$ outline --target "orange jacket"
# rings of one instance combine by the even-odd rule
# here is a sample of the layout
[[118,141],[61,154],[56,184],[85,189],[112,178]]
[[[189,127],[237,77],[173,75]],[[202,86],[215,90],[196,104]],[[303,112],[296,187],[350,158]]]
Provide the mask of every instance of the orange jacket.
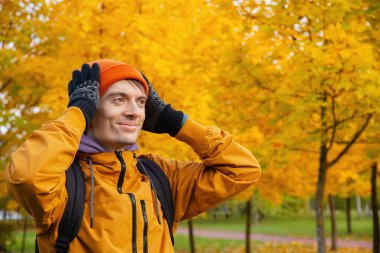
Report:
[[[144,239],[147,243],[148,252],[174,252],[171,241],[167,222],[163,221],[163,214],[159,204],[160,224],[154,207],[155,203],[148,179],[138,171],[133,153],[129,151],[123,151],[122,156],[127,167],[123,187],[123,194],[118,193],[116,186],[122,165],[114,152],[100,153],[91,155],[79,153],[80,163],[85,176],[86,196],[84,215],[80,231],[70,245],[69,252],[132,252],[134,242],[138,252],[143,252]],[[10,195],[34,217],[40,252],[55,252],[55,244],[58,232],[58,225],[66,204],[67,196],[65,185],[65,170],[69,167],[76,155],[85,126],[85,121],[80,109],[73,107],[68,109],[56,120],[47,122],[38,130],[34,131],[31,135],[11,156],[11,160],[5,171]],[[175,138],[190,145],[199,156],[202,162],[190,161],[181,162],[162,158],[156,155],[146,155],[161,167],[169,179],[173,193],[175,213],[173,228],[174,233],[179,221],[199,214],[244,190],[259,179],[261,171],[258,162],[248,150],[235,142],[230,134],[215,127],[205,127],[189,118]],[[94,171],[94,227],[90,228],[89,196],[90,192],[90,172],[86,157],[91,157]],[[132,200],[130,195],[125,193],[132,193],[135,200],[136,224],[136,239],[132,241]],[[144,226],[147,226],[147,234],[144,238]]]

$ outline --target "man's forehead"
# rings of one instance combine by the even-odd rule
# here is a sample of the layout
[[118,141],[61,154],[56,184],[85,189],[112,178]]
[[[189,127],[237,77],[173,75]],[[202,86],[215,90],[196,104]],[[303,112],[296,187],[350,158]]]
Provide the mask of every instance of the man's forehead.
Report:
[[139,82],[135,80],[129,79],[127,80],[122,80],[118,81],[111,85],[111,86],[107,91],[105,95],[114,94],[128,94],[134,91],[138,93],[139,93],[139,95],[146,97],[145,92],[144,86]]

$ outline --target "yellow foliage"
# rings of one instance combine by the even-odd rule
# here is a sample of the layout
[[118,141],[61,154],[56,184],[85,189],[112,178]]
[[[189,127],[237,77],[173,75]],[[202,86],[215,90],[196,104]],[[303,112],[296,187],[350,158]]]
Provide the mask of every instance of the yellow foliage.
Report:
[[[249,189],[236,198],[248,199],[256,188],[260,196],[280,205],[284,194],[305,198],[314,193],[318,175],[318,160],[324,119],[327,126],[327,143],[333,143],[328,155],[328,161],[332,161],[345,147],[343,143],[347,143],[363,122],[363,115],[379,112],[380,77],[379,48],[380,34],[379,24],[375,22],[379,11],[366,12],[369,3],[363,0],[291,1],[235,1],[218,0],[214,1],[191,0],[187,1],[154,1],[73,0],[69,1],[35,1],[42,5],[29,20],[19,1],[7,1],[2,6],[1,27],[15,26],[1,30],[0,51],[0,94],[5,90],[10,103],[0,105],[7,116],[0,123],[0,127],[13,122],[9,111],[23,103],[28,111],[37,106],[43,108],[42,113],[23,113],[24,123],[20,121],[14,133],[0,137],[0,141],[8,140],[0,155],[5,158],[30,131],[46,120],[57,117],[67,107],[67,84],[71,77],[71,71],[80,68],[83,63],[101,58],[114,58],[134,65],[145,73],[163,99],[205,125],[217,125],[231,133],[257,157],[263,168],[262,181],[255,187]],[[368,153],[377,153],[378,144],[354,147],[330,170],[327,179],[326,192],[344,196],[355,193],[364,196],[369,195],[369,185],[365,173],[369,163]],[[185,145],[167,136],[142,133],[139,142],[142,153],[151,152],[178,159],[198,159],[193,151]],[[341,122],[334,135],[331,126],[337,122]],[[372,128],[369,137],[376,136],[378,129]],[[326,108],[326,118],[321,115],[321,107]],[[371,127],[379,123],[371,120]],[[11,86],[3,87],[10,80]],[[327,94],[327,99],[323,101],[323,94]]]

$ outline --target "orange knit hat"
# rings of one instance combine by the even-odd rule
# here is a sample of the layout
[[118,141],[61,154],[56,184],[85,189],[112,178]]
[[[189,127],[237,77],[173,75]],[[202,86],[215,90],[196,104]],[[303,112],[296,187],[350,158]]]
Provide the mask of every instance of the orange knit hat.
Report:
[[149,89],[147,83],[140,72],[136,68],[132,66],[119,61],[114,60],[102,59],[103,60],[98,60],[87,63],[91,66],[95,63],[98,63],[100,67],[100,96],[104,95],[107,90],[110,86],[116,82],[121,80],[132,79],[139,81],[143,85],[145,90],[145,94],[148,96]]

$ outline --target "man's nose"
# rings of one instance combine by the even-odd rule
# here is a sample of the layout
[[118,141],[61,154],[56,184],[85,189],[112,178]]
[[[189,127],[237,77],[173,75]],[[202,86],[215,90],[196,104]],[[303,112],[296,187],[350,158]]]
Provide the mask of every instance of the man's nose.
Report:
[[124,115],[131,116],[137,116],[138,114],[138,107],[137,103],[133,101],[133,102],[126,103],[124,110]]

